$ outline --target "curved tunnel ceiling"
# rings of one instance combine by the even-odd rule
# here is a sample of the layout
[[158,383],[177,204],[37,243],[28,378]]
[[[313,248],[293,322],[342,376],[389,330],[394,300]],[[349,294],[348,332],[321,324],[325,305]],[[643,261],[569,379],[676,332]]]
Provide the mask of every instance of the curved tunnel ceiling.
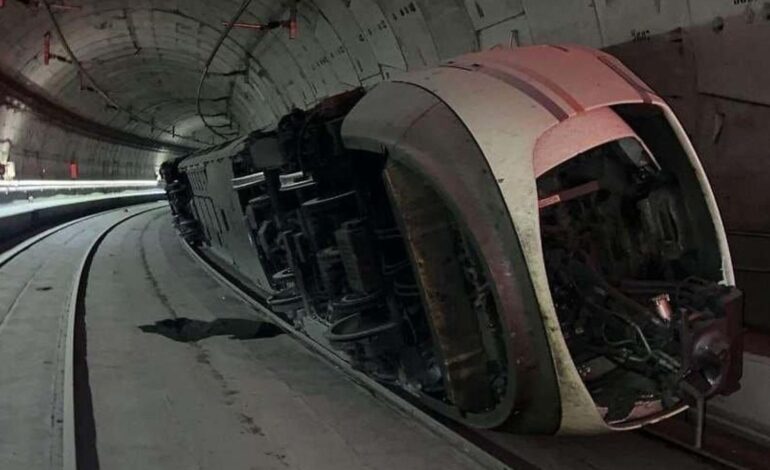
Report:
[[[500,44],[512,46],[536,43],[573,42],[599,47],[631,41],[639,30],[650,36],[678,28],[710,21],[715,17],[737,15],[747,7],[732,2],[704,0],[597,0],[581,2],[570,0],[302,0],[297,3],[298,36],[292,40],[286,27],[263,32],[235,27],[225,39],[214,59],[202,93],[201,108],[209,124],[227,137],[270,126],[293,107],[308,108],[323,98],[357,86],[369,87],[402,71],[434,65],[459,54]],[[5,0],[0,12],[0,34],[6,46],[0,49],[0,63],[37,84],[65,106],[97,122],[126,132],[167,142],[199,146],[223,140],[205,127],[197,112],[196,92],[205,62],[243,0]],[[289,19],[293,0],[252,0],[239,22],[262,23]],[[49,5],[67,43],[94,81],[118,107],[110,104],[81,78],[76,66],[65,61],[67,54],[45,4]],[[47,66],[42,59],[45,34],[50,34],[52,59]]]

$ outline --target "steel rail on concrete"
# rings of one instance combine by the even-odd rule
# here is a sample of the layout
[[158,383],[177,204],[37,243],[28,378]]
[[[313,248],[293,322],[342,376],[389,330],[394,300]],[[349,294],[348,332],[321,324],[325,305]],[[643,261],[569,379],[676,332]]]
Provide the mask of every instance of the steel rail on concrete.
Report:
[[82,314],[84,296],[88,278],[89,269],[95,255],[105,238],[116,228],[127,221],[151,211],[162,209],[166,206],[158,206],[133,212],[111,224],[106,228],[95,238],[86,251],[77,270],[74,275],[73,288],[70,297],[65,338],[65,358],[63,392],[64,396],[63,405],[63,469],[68,470],[77,470],[88,466],[81,465],[82,457],[78,458],[78,436],[76,428],[78,419],[78,405],[75,392],[76,383],[75,362],[75,344],[80,332],[76,331],[76,322],[78,315]]
[[[8,250],[0,254],[0,269],[5,268],[8,264],[36,246],[65,230],[101,217],[107,217],[117,214],[125,214],[97,234],[93,242],[87,248],[75,273],[69,297],[68,307],[65,313],[63,333],[64,353],[62,359],[62,373],[64,380],[61,385],[62,407],[62,430],[61,439],[63,468],[74,470],[85,467],[78,465],[76,448],[77,436],[76,424],[77,408],[75,389],[76,373],[75,367],[76,321],[87,278],[90,263],[102,242],[110,232],[128,220],[154,210],[165,209],[166,205],[155,201],[151,207],[140,208],[148,203],[143,200],[128,199],[134,202],[133,207],[140,206],[139,210],[128,212],[124,205],[111,210],[101,211],[66,222],[30,237]],[[5,324],[6,317],[1,325]]]

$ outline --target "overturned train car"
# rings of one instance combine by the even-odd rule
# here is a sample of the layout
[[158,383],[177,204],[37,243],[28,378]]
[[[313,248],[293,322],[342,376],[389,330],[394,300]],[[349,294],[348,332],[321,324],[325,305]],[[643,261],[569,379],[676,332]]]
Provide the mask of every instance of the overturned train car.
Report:
[[696,400],[736,391],[741,373],[741,294],[736,290],[725,234],[710,187],[689,140],[667,104],[612,56],[577,46],[542,46],[473,54],[381,84],[367,93],[356,91],[332,98],[309,111],[296,111],[284,117],[273,132],[261,132],[166,163],[161,170],[180,235],[259,296],[272,312],[373,378],[418,398],[423,404],[469,426],[532,433],[591,433],[634,428],[678,413]]

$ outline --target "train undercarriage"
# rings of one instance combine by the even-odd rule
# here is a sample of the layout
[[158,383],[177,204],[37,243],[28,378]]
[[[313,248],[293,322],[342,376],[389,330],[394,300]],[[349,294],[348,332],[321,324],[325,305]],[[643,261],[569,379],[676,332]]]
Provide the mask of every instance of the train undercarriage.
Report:
[[646,416],[660,415],[713,394],[735,392],[740,374],[740,344],[734,341],[741,329],[740,292],[718,283],[718,260],[713,258],[716,242],[707,230],[706,216],[697,203],[698,192],[677,178],[675,155],[660,153],[666,157],[656,161],[636,140],[624,139],[592,149],[539,177],[538,184],[543,249],[551,292],[563,334],[579,373],[607,424],[620,426]]
[[[367,113],[354,114],[363,92],[355,91],[333,98],[309,111],[296,110],[283,118],[274,132],[263,132],[165,164],[162,170],[177,227],[188,243],[200,246],[260,295],[267,306],[295,329],[328,348],[366,374],[467,425],[516,432],[560,432],[560,417],[585,404],[568,393],[585,394],[593,409],[569,433],[630,428],[668,416],[715,394],[736,391],[741,373],[741,294],[723,277],[724,256],[700,182],[659,109],[647,105],[616,105],[612,117],[629,129],[624,137],[611,138],[556,158],[530,178],[537,199],[512,207],[478,146],[456,114],[433,97],[415,95],[413,102],[425,101],[424,111],[400,131],[383,118],[385,133],[399,134],[400,146],[355,144],[356,126],[351,124],[346,141],[341,130],[346,119],[371,124]],[[366,97],[370,109],[379,109],[389,96],[408,96],[409,90],[396,85],[377,89]],[[535,224],[529,233],[516,224],[517,211],[534,215]],[[588,423],[595,414],[602,425]],[[542,270],[545,286],[536,280]],[[545,312],[554,310],[552,324]]]

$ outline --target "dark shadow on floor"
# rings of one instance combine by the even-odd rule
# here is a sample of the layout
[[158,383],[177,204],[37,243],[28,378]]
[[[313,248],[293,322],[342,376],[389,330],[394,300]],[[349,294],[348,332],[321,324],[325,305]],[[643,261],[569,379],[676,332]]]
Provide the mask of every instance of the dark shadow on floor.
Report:
[[230,336],[230,339],[246,340],[251,339],[273,337],[283,333],[278,327],[269,323],[245,319],[219,319],[209,322],[181,317],[179,318],[162,320],[149,325],[138,326],[143,332],[158,334],[179,342],[192,342],[215,336]]

